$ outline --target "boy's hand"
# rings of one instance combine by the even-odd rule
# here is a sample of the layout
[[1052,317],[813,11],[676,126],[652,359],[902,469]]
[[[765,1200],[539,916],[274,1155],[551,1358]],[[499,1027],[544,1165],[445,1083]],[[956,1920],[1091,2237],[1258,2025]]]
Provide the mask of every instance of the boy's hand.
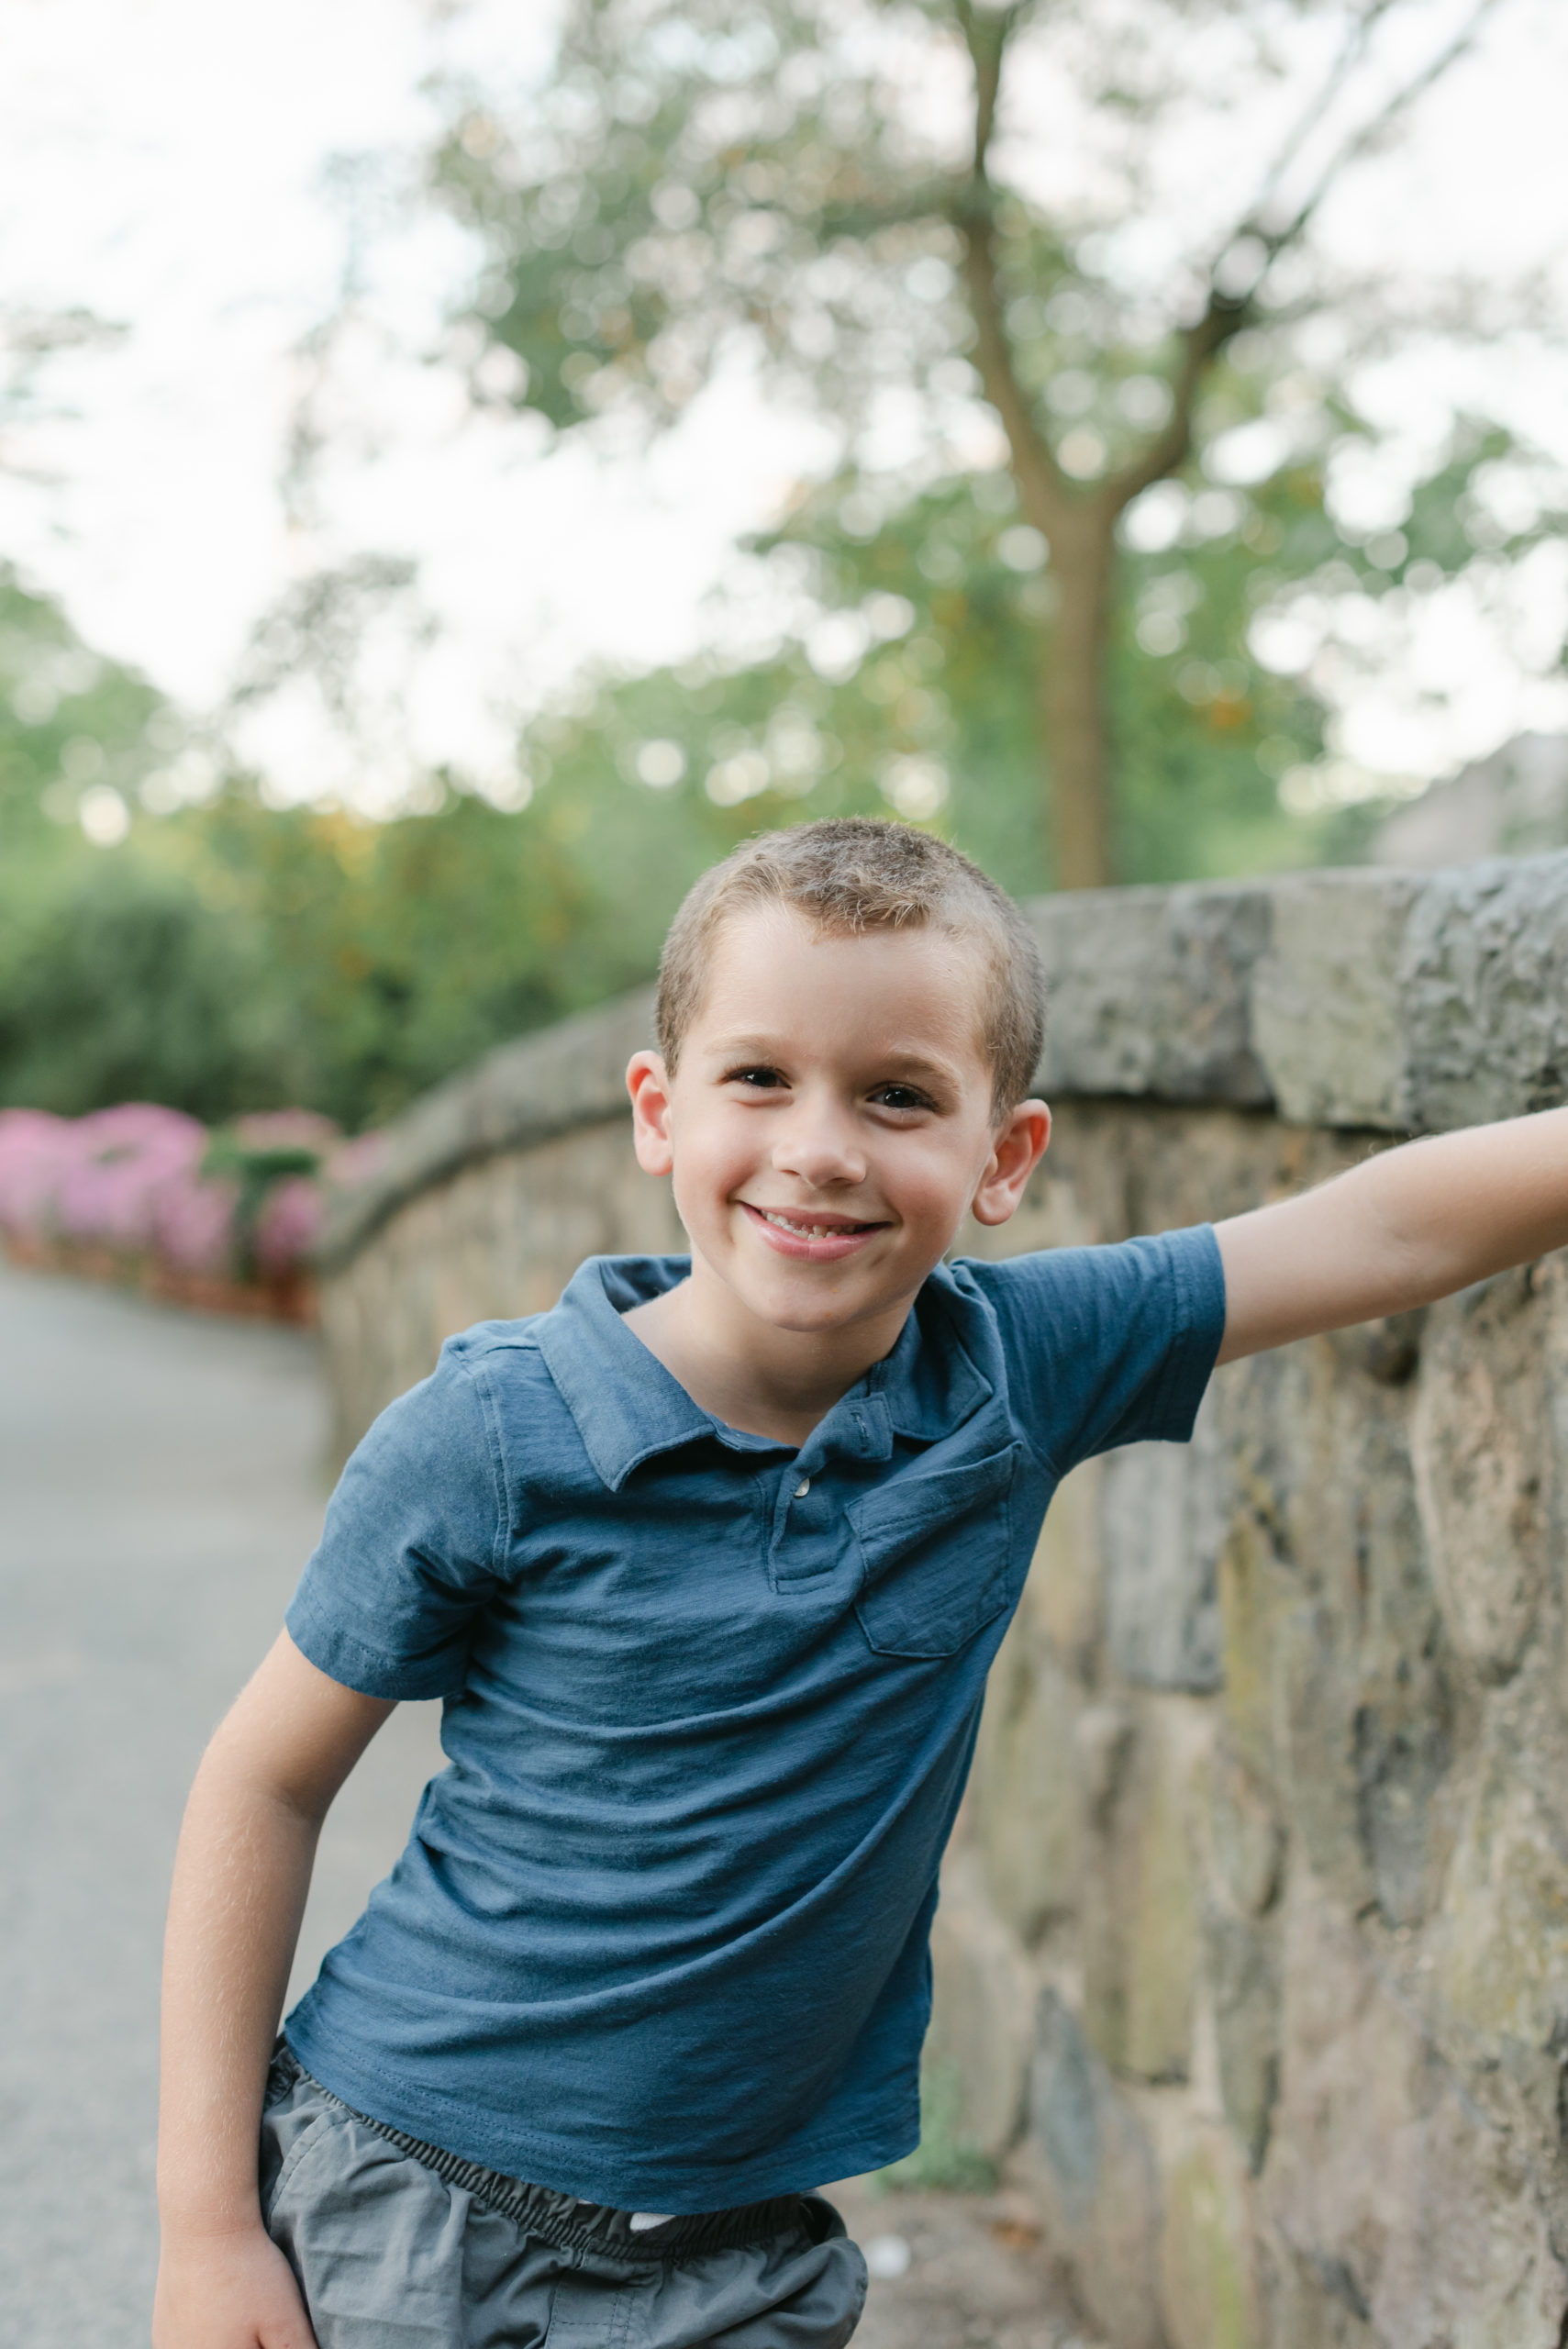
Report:
[[317,2349],[316,2338],[289,2264],[258,2221],[252,2229],[165,2241],[160,2264],[152,2324],[153,2349]]

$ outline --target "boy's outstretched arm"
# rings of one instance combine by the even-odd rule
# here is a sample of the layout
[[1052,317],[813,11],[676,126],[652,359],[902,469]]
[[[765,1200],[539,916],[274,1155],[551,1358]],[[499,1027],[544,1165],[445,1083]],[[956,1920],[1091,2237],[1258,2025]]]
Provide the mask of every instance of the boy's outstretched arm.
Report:
[[1216,1226],[1227,1283],[1227,1318],[1219,1362],[1233,1360],[1289,1341],[1422,1305],[1568,1243],[1568,1108],[1422,1140],[1385,1152],[1300,1197],[1229,1219]]
[[153,2326],[154,2349],[314,2349],[314,2338],[288,2265],[263,2230],[258,2200],[258,2140],[264,2084],[322,1822],[338,1790],[394,1705],[342,1687],[311,1664],[283,1633],[213,1738],[193,1785],[176,1857],[165,1950],[158,2186],[162,2242]]

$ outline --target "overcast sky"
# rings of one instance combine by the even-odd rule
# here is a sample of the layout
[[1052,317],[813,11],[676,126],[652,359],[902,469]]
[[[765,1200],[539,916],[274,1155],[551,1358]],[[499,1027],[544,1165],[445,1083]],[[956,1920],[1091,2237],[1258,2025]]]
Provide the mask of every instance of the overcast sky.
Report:
[[[85,306],[128,329],[116,348],[86,354],[62,375],[75,412],[24,444],[54,475],[47,485],[0,478],[0,549],[65,603],[89,641],[140,663],[169,692],[198,708],[220,694],[256,615],[318,550],[290,537],[276,492],[280,445],[299,382],[295,346],[333,297],[345,237],[323,179],[332,155],[406,146],[429,121],[419,83],[434,64],[485,50],[517,74],[539,69],[548,50],[549,6],[479,7],[443,28],[422,0],[269,0],[266,7],[215,8],[209,0],[0,0],[0,300]],[[739,532],[768,518],[792,482],[828,455],[820,432],[767,413],[746,382],[728,382],[651,458],[616,466],[567,448],[542,459],[528,429],[473,419],[437,373],[393,370],[380,394],[381,458],[339,485],[334,540],[417,555],[445,632],[415,696],[420,751],[484,768],[502,761],[509,708],[529,705],[585,661],[653,662],[681,654],[708,626],[701,606]],[[1483,50],[1424,106],[1411,135],[1324,224],[1342,250],[1417,272],[1443,260],[1479,275],[1559,262],[1568,244],[1568,176],[1560,166],[1562,92],[1568,83],[1568,13],[1558,0],[1503,0]],[[1370,644],[1339,671],[1345,750],[1373,766],[1429,772],[1525,723],[1568,724],[1562,688],[1529,672],[1568,584],[1542,564],[1518,608],[1492,618],[1455,606],[1419,645]],[[417,344],[463,264],[455,235],[434,228],[403,245],[383,303]],[[1509,361],[1485,386],[1568,458],[1562,370]],[[1381,396],[1418,422],[1432,406],[1430,368],[1386,382]],[[309,746],[282,735],[271,751],[294,789],[313,776]],[[1427,32],[1453,18],[1455,0],[1425,0]],[[1196,148],[1172,168],[1201,174],[1211,163]]]

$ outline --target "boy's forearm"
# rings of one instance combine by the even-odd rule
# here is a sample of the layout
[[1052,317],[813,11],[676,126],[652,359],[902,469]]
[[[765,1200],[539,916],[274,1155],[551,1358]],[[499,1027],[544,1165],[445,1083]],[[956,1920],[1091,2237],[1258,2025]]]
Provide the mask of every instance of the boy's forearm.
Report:
[[1229,1288],[1223,1360],[1312,1332],[1407,1309],[1568,1244],[1568,1108],[1421,1141],[1386,1152],[1304,1197],[1234,1219],[1218,1229]]
[[181,1836],[171,1898],[163,1981],[159,2197],[165,2233],[221,2233],[257,2224],[257,2143],[266,2073],[306,1896],[321,1820],[253,1781],[226,1760],[220,1745],[208,1753],[193,1788]]
[[1568,1243],[1568,1108],[1429,1138],[1371,1160],[1346,1179],[1362,1196],[1389,1250],[1389,1277],[1422,1293],[1407,1301],[1425,1302]]

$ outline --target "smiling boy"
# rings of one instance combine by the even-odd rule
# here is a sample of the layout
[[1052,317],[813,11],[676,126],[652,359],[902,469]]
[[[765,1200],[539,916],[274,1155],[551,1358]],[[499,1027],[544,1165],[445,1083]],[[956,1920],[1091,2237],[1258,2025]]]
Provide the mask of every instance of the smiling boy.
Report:
[[[914,2144],[938,1866],[968,1769],[984,1684],[1057,1482],[1076,1462],[1127,1441],[1185,1439],[1214,1362],[1424,1301],[1568,1241],[1568,1112],[1395,1150],[1317,1191],[1218,1226],[995,1263],[943,1263],[965,1214],[1005,1223],[1049,1141],[1050,1112],[1027,1094],[1042,1032],[1039,963],[1017,907],[952,850],[903,826],[844,820],[753,841],[703,880],[676,918],[661,970],[659,1041],[628,1069],[640,1164],[671,1179],[692,1257],[591,1261],[549,1315],[482,1326],[448,1344],[434,1375],[383,1415],[348,1466],[279,1641],[215,1738],[192,1792],[172,1901],[166,1981],[158,2349],[342,2349],[405,2343],[838,2349],[858,2321],[865,2269],[817,2185],[895,2159]],[[339,1785],[396,1701],[438,1695],[449,1765],[427,1788],[406,1853],[272,2046],[319,1825]]]

